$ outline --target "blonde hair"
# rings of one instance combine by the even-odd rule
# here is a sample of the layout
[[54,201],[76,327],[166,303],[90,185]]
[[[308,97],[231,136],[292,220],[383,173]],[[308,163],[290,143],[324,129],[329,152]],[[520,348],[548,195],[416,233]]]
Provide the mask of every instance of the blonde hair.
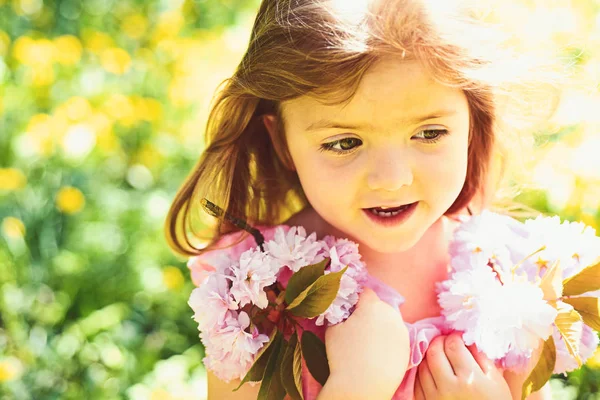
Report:
[[[306,0],[263,0],[255,20],[248,48],[232,77],[225,81],[213,104],[206,127],[206,148],[199,161],[176,195],[166,219],[165,227],[168,243],[173,250],[184,255],[195,255],[202,251],[197,240],[203,238],[209,241],[236,228],[220,221],[216,226],[201,209],[200,199],[207,198],[233,215],[256,225],[276,225],[308,205],[296,172],[286,168],[284,121],[281,111],[282,102],[306,95],[331,103],[340,104],[351,100],[365,72],[382,57],[393,54],[419,62],[441,83],[462,89],[468,100],[471,122],[467,177],[462,191],[446,214],[456,213],[468,206],[478,208],[489,202],[491,187],[488,173],[500,126],[499,107],[514,114],[518,107],[510,108],[510,86],[535,70],[538,78],[542,77],[540,69],[522,68],[524,64],[504,51],[506,38],[493,33],[458,7],[450,8],[448,2],[408,0],[355,0],[351,2]],[[278,137],[271,139],[262,121],[262,115],[276,114],[278,123]],[[283,149],[283,157],[277,157],[276,148]],[[502,165],[502,155],[494,158]]]

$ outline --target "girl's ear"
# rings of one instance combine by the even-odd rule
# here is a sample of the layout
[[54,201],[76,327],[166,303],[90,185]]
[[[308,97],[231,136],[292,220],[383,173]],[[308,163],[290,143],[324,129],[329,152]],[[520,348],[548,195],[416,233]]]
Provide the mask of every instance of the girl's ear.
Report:
[[295,172],[295,167],[292,160],[287,148],[285,141],[282,137],[283,133],[279,131],[279,125],[276,116],[271,114],[266,114],[262,116],[263,122],[268,132],[276,153],[279,159],[284,165],[288,169]]

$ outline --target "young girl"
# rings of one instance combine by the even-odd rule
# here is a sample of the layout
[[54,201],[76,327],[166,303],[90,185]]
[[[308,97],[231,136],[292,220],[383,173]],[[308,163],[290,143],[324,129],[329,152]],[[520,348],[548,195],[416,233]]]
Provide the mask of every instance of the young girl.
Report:
[[[498,157],[496,137],[509,99],[502,91],[516,75],[510,59],[503,59],[500,44],[469,18],[457,16],[462,10],[446,1],[398,0],[367,1],[263,0],[252,31],[249,47],[234,75],[229,79],[214,104],[207,126],[207,147],[196,168],[179,191],[167,219],[167,235],[172,247],[184,255],[205,253],[195,246],[204,235],[212,242],[206,255],[248,248],[251,243],[225,223],[204,222],[199,199],[206,198],[267,232],[276,225],[301,226],[320,237],[330,235],[355,241],[368,268],[369,282],[349,320],[320,333],[326,344],[331,374],[323,388],[304,371],[304,399],[508,399],[521,397],[521,387],[527,373],[518,376],[501,370],[444,328],[434,285],[448,276],[448,241],[460,215],[479,211],[488,204]],[[209,399],[256,399],[259,386],[244,385],[238,392],[231,392],[240,382],[222,382],[209,372]],[[550,398],[546,387],[529,398]],[[215,227],[207,234],[195,229],[199,225]]]

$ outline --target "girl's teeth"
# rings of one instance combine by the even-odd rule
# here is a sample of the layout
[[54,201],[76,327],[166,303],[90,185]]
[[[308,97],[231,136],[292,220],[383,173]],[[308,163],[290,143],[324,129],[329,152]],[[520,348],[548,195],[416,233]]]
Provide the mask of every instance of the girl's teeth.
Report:
[[406,209],[408,205],[407,205],[395,211],[390,212],[384,211],[379,211],[374,208],[370,209],[369,211],[378,216],[383,217],[389,217],[397,215],[401,212]]

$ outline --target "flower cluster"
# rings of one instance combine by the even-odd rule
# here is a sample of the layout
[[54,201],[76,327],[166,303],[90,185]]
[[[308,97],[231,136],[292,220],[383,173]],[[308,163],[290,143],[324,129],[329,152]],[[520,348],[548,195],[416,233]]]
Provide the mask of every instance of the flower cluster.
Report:
[[[248,373],[261,349],[270,340],[269,336],[276,326],[288,332],[295,330],[294,319],[305,315],[300,312],[294,317],[285,309],[291,305],[285,302],[287,285],[303,268],[325,262],[319,275],[324,276],[334,273],[340,273],[338,294],[316,318],[315,325],[336,324],[348,318],[357,302],[367,275],[366,269],[360,258],[357,245],[351,241],[329,237],[317,241],[315,232],[307,236],[305,228],[281,226],[264,231],[265,241],[262,250],[252,242],[252,237],[240,242],[237,234],[226,236],[219,245],[230,245],[226,250],[214,250],[193,258],[188,263],[196,287],[191,294],[189,304],[195,313],[193,317],[198,324],[201,339],[206,349],[205,365],[222,380],[241,379]],[[310,287],[302,288],[306,294]]]
[[[598,337],[569,303],[581,293],[563,293],[563,284],[586,269],[595,273],[590,265],[600,257],[600,240],[593,229],[580,223],[560,222],[559,217],[549,218],[540,217],[521,223],[511,218],[489,212],[485,212],[478,216],[467,219],[458,227],[450,246],[452,272],[448,280],[438,284],[438,300],[444,316],[452,328],[463,332],[463,339],[467,345],[475,344],[479,350],[505,367],[519,370],[526,366],[539,342],[552,336],[555,347],[554,373],[569,372],[591,356],[598,344]],[[585,296],[598,297],[598,292],[589,291]]]

